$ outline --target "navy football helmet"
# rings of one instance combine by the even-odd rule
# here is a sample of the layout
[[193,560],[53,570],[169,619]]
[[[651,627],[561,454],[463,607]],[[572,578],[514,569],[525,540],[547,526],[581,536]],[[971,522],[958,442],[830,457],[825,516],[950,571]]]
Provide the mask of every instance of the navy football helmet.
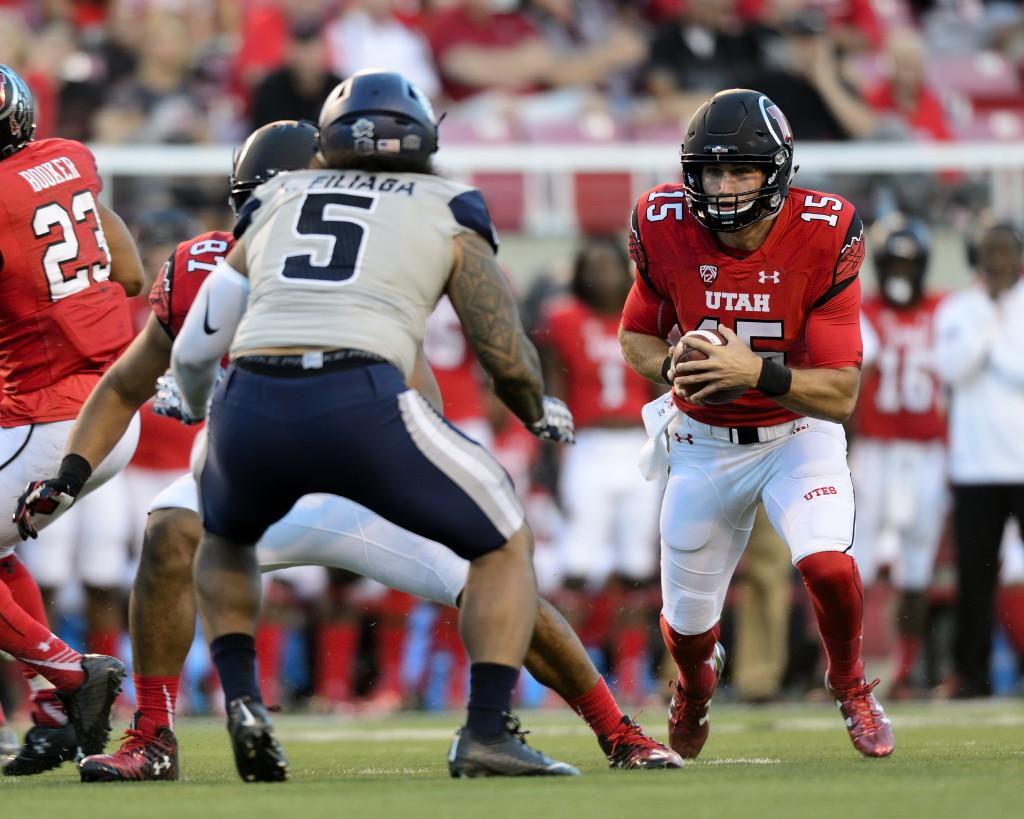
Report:
[[231,177],[229,202],[236,215],[254,189],[280,172],[307,168],[318,150],[318,130],[312,123],[303,121],[283,120],[267,124],[254,131],[235,152]]
[[332,91],[322,107],[319,119],[320,135],[320,150],[328,167],[339,167],[345,155],[358,154],[426,161],[438,148],[437,122],[430,102],[419,89],[399,73],[375,69],[367,69],[355,73]]
[[[781,110],[765,95],[749,89],[730,89],[715,94],[698,109],[687,127],[680,155],[689,209],[698,222],[715,232],[732,232],[776,214],[785,200],[793,174],[794,143],[791,127]],[[763,186],[747,193],[711,195],[703,190],[702,169],[706,164],[717,163],[750,164],[764,171],[765,177]]]
[[877,222],[872,230],[869,243],[873,250],[873,259],[880,295],[891,306],[901,308],[915,305],[923,295],[930,250],[930,237],[928,228],[921,220],[898,212],[891,214]]
[[33,97],[26,83],[14,70],[5,65],[0,64],[0,158],[6,157],[18,151],[32,140],[36,129],[36,124]]

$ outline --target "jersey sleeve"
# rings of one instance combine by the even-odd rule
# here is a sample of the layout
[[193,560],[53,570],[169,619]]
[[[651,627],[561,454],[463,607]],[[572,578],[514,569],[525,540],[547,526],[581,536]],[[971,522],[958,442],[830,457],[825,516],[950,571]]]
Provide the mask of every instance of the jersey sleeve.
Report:
[[838,250],[830,276],[826,278],[812,305],[812,310],[817,309],[835,298],[856,281],[865,255],[864,229],[862,221],[856,210],[852,210],[852,215],[848,223]]
[[667,338],[673,327],[677,322],[672,304],[653,292],[640,276],[634,282],[627,297],[623,311],[621,325],[627,331]]
[[149,302],[152,313],[170,338],[174,339],[174,333],[172,327],[172,292],[177,248],[162,266],[154,282],[149,295]]
[[848,284],[809,314],[806,325],[806,341],[811,366],[824,368],[861,367],[863,357],[860,318],[860,282],[855,276],[848,280]]
[[497,231],[490,217],[488,209],[482,193],[476,189],[470,189],[453,197],[448,203],[448,207],[456,223],[466,232],[476,233],[490,245],[496,254],[499,248],[499,240]]

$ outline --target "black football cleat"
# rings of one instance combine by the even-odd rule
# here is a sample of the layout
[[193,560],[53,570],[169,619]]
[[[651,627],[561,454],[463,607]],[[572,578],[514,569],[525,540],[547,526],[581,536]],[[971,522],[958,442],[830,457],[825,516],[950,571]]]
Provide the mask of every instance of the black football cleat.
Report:
[[228,705],[228,727],[238,773],[245,782],[279,782],[289,779],[288,761],[273,734],[273,726],[264,705],[248,696],[233,699]]
[[112,754],[100,754],[86,757],[78,764],[81,782],[144,781],[176,781],[179,777],[177,740],[172,730],[165,726],[157,726],[137,712],[120,748]]
[[110,713],[126,673],[124,664],[116,658],[104,655],[88,654],[83,656],[81,665],[86,679],[79,688],[72,692],[58,692],[57,696],[63,704],[76,734],[79,748],[84,756],[102,753],[110,733]]
[[26,734],[23,744],[15,757],[3,767],[3,774],[10,776],[29,776],[39,774],[56,768],[66,761],[72,760],[76,757],[78,745],[74,727],[69,723],[60,727],[47,727],[36,724]]
[[520,730],[520,720],[513,715],[507,713],[505,730],[494,738],[481,738],[471,733],[467,727],[461,728],[454,737],[448,756],[449,772],[453,778],[469,778],[489,776],[578,776],[580,772],[569,764],[551,759],[539,751],[527,745],[524,732]]

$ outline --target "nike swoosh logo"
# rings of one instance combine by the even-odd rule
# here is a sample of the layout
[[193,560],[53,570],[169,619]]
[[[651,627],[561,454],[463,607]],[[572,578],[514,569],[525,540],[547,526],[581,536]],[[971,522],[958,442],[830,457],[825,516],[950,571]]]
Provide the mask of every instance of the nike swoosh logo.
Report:
[[209,335],[215,334],[220,329],[212,327],[209,322],[209,300],[207,300],[205,307],[203,329],[206,334]]
[[256,721],[253,715],[245,705],[240,703],[239,708],[241,715],[240,724],[246,727],[250,727],[255,725]]

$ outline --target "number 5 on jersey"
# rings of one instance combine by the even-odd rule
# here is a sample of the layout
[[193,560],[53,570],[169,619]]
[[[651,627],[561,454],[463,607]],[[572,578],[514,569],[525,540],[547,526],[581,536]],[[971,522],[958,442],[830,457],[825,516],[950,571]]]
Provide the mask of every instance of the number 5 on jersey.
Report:
[[330,284],[338,284],[350,281],[358,275],[367,229],[366,223],[354,217],[360,211],[371,213],[377,204],[376,197],[336,192],[309,192],[303,197],[294,231],[299,245],[312,251],[291,253],[286,256],[282,273],[285,278],[317,281]]

